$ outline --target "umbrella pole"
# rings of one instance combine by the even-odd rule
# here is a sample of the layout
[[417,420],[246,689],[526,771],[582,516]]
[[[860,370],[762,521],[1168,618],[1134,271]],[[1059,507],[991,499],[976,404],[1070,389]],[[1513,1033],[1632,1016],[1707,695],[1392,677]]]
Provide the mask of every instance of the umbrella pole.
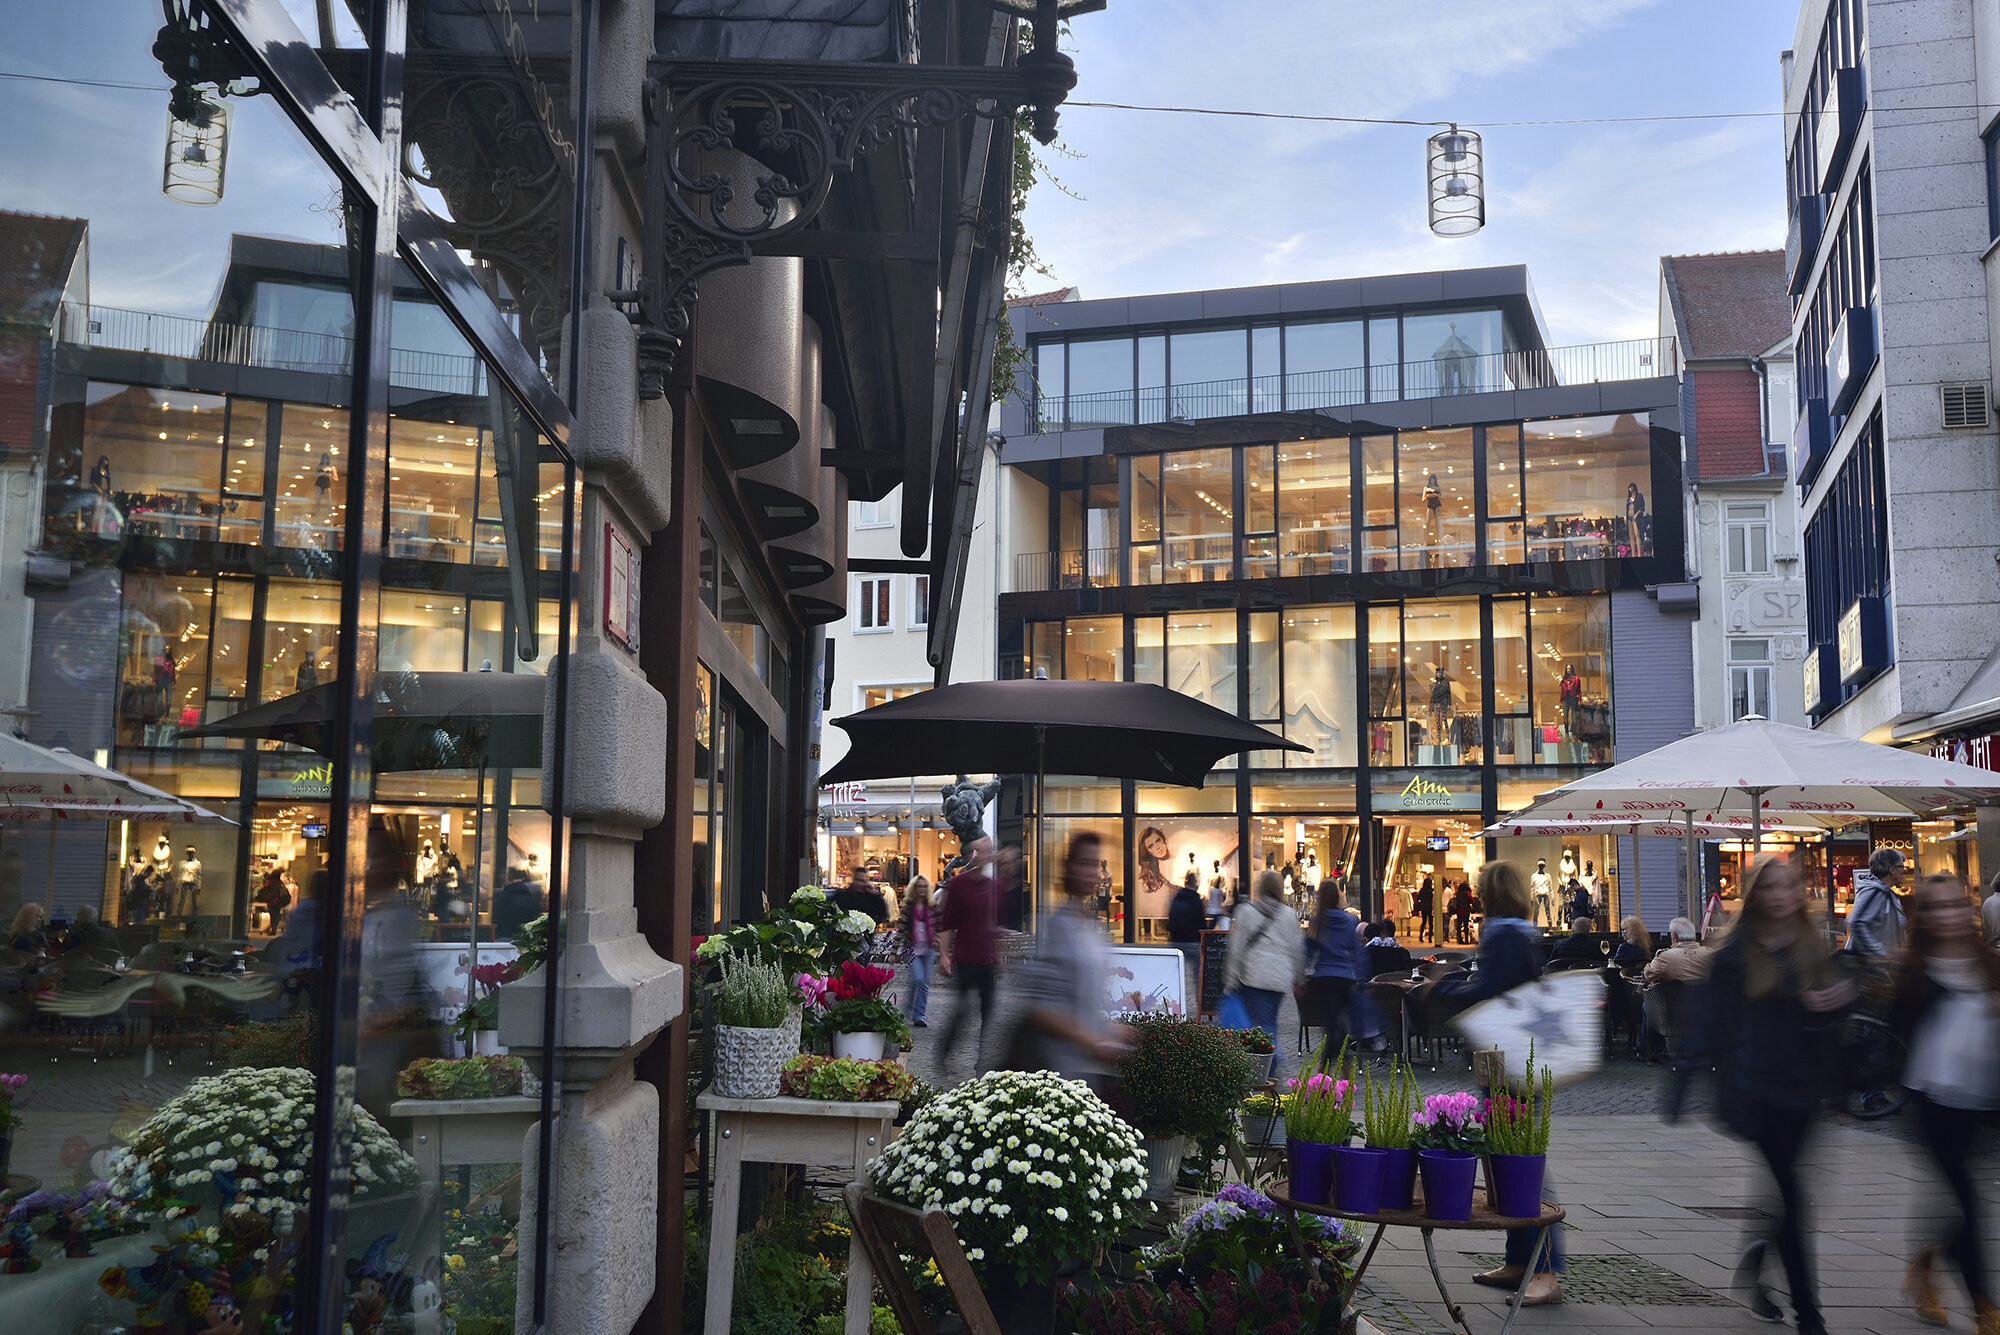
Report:
[[1752,861],[1761,853],[1761,799],[1764,792],[1769,790],[1762,788],[1746,789],[1750,793],[1752,812]]
[[53,889],[55,877],[56,845],[56,820],[50,812],[45,887],[45,913],[52,916],[53,910]]
[[1684,893],[1687,918],[1699,924],[1700,918],[1701,899],[1698,886],[1699,869],[1691,808],[1684,808],[1683,814],[1686,825],[1685,853],[1687,869]]
[[1046,725],[1036,725],[1037,753],[1036,817],[1033,874],[1036,885],[1033,930],[1041,925],[1046,899],[1047,880],[1043,866],[1046,789],[1046,762],[1045,757]]

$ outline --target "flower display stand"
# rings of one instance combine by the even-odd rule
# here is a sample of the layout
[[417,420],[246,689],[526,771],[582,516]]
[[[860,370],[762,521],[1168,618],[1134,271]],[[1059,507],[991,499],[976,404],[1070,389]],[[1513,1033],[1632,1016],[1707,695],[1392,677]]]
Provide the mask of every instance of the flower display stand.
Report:
[[540,1118],[541,1098],[517,1095],[491,1098],[452,1100],[399,1099],[390,1105],[390,1116],[410,1119],[409,1151],[417,1162],[419,1200],[410,1217],[420,1220],[418,1255],[444,1255],[441,1192],[446,1164],[511,1164],[519,1167],[524,1161],[525,1136]]
[[854,1237],[877,1267],[890,1306],[906,1335],[934,1335],[934,1329],[902,1259],[905,1252],[919,1270],[927,1259],[936,1263],[938,1272],[970,1335],[1002,1335],[997,1321],[946,1212],[935,1208],[921,1211],[870,1193],[863,1182],[849,1185],[843,1194],[854,1225]]
[[[732,1314],[737,1227],[744,1163],[809,1163],[852,1172],[855,1182],[865,1181],[866,1166],[889,1142],[891,1125],[900,1105],[892,1101],[848,1103],[788,1097],[737,1099],[704,1092],[697,1100],[698,1110],[715,1113],[715,1178],[710,1225],[709,1264],[704,1330],[707,1335],[728,1335]],[[850,1235],[844,1335],[867,1335],[872,1309],[873,1268],[857,1227]]]

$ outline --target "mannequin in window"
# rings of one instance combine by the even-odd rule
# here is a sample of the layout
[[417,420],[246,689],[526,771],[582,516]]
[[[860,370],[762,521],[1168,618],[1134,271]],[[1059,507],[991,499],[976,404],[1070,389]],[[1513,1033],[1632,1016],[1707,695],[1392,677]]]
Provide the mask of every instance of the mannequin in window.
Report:
[[1628,484],[1626,500],[1626,519],[1631,545],[1635,554],[1643,554],[1642,536],[1646,527],[1647,517],[1646,500],[1635,482]]
[[1585,861],[1583,870],[1578,879],[1587,891],[1591,893],[1594,899],[1597,890],[1598,880],[1594,867],[1594,861]]
[[1449,744],[1448,734],[1453,711],[1452,678],[1441,665],[1434,667],[1434,675],[1429,704],[1428,743],[1436,748]]
[[416,861],[416,875],[418,890],[425,892],[430,891],[440,870],[441,860],[434,844],[430,839],[424,839]]
[[1425,544],[1427,549],[1426,562],[1427,567],[1435,563],[1435,549],[1439,543],[1441,510],[1441,489],[1439,479],[1435,473],[1429,473],[1426,477],[1423,495],[1425,510]]
[[162,831],[158,837],[152,851],[153,879],[163,899],[167,888],[171,884],[172,858],[171,844],[166,833]]
[[1576,712],[1581,703],[1582,681],[1575,671],[1573,665],[1566,665],[1559,687],[1559,697],[1564,731],[1573,740],[1575,735]]
[[1575,878],[1577,869],[1576,860],[1573,852],[1566,848],[1560,857],[1559,868],[1560,876],[1564,885]]
[[338,473],[330,452],[322,452],[315,479],[315,496],[313,519],[314,524],[325,524],[331,517],[332,491],[338,481]]
[[1547,871],[1546,858],[1537,860],[1537,867],[1531,878],[1530,887],[1533,895],[1535,908],[1535,924],[1554,926],[1555,921],[1551,907],[1552,883]]
[[185,847],[185,855],[177,870],[177,887],[175,899],[175,916],[184,917],[193,916],[197,910],[202,886],[203,867],[192,845]]
[[109,498],[112,490],[111,470],[107,454],[101,456],[92,470],[90,480],[92,490],[102,497]]
[[1227,879],[1222,869],[1220,859],[1215,859],[1212,865],[1212,873],[1209,885],[1209,912],[1216,914],[1223,912],[1228,902]]

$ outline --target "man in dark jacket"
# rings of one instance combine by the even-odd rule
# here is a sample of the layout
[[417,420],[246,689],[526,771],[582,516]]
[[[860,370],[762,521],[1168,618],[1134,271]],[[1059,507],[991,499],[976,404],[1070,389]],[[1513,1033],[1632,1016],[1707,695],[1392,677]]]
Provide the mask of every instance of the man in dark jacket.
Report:
[[834,895],[834,904],[845,911],[859,911],[869,916],[878,926],[887,923],[889,916],[887,901],[883,893],[867,876],[865,872],[857,868],[853,872],[847,885]]
[[1206,919],[1205,903],[1198,887],[1199,873],[1190,868],[1183,884],[1175,893],[1169,907],[1167,925],[1170,942],[1184,955],[1188,991],[1185,995],[1192,997],[1198,981],[1198,958],[1201,935]]

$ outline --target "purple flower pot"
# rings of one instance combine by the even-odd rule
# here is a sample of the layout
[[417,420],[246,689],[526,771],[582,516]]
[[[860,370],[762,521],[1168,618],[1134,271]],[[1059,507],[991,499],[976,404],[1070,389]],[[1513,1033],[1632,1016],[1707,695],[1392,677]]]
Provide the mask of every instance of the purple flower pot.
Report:
[[1384,1157],[1380,1209],[1385,1210],[1407,1210],[1413,1206],[1418,1163],[1417,1151],[1406,1148],[1381,1150]]
[[1426,1217],[1450,1221],[1469,1220],[1478,1163],[1477,1156],[1464,1152],[1441,1150],[1423,1150],[1418,1153],[1420,1175],[1423,1183]]
[[1329,1204],[1332,1182],[1334,1146],[1288,1139],[1286,1147],[1289,1179],[1289,1196],[1301,1204],[1324,1205]]
[[1335,1188],[1334,1197],[1338,1209],[1357,1214],[1372,1215],[1379,1212],[1382,1202],[1383,1175],[1386,1167],[1387,1151],[1373,1148],[1340,1146],[1332,1149]]
[[1542,1194],[1547,1156],[1523,1156],[1495,1154],[1488,1157],[1490,1197],[1489,1203],[1494,1212],[1508,1218],[1531,1219],[1540,1217],[1542,1207]]

